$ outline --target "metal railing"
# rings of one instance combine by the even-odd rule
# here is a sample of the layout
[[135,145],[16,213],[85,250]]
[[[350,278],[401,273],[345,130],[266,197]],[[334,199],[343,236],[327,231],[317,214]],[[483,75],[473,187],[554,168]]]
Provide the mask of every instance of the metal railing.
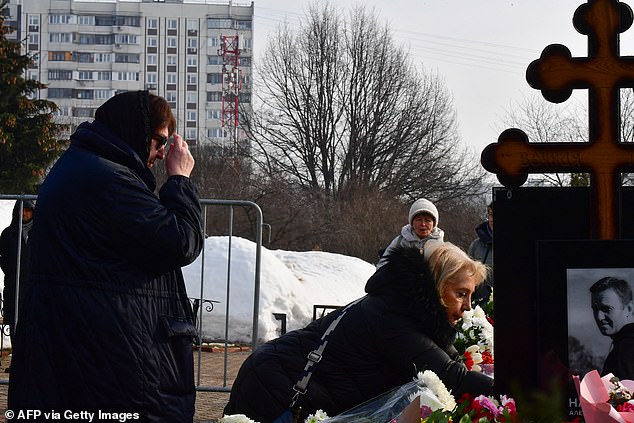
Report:
[[[206,278],[205,269],[205,257],[206,241],[201,252],[200,291],[198,297],[189,299],[194,303],[198,304],[196,317],[197,339],[195,351],[198,355],[196,374],[196,390],[210,392],[229,392],[230,388],[227,385],[228,352],[229,348],[230,305],[232,252],[232,242],[234,226],[234,207],[244,207],[252,209],[255,213],[255,240],[253,313],[251,337],[252,350],[256,348],[258,339],[261,257],[263,219],[260,207],[255,202],[236,200],[223,200],[201,199],[201,203],[203,207],[203,227],[207,228],[207,207],[227,207],[229,211],[228,223],[227,266],[225,315],[224,326],[224,342],[223,381],[222,386],[205,386],[201,384],[201,361],[203,342],[203,311],[211,312],[213,308],[204,307],[205,304],[212,304],[217,302],[204,297],[203,291]],[[20,218],[19,223],[18,252],[17,257],[15,313],[17,322],[19,291],[19,284],[21,248],[22,228],[22,222]],[[37,195],[0,195],[0,200],[7,200],[20,201],[20,217],[22,212],[22,202],[26,200],[37,200]],[[9,379],[0,379],[0,385],[5,385],[9,383]],[[0,345],[4,347],[4,337]],[[33,217],[37,220],[37,214]],[[4,336],[2,331],[0,336]]]

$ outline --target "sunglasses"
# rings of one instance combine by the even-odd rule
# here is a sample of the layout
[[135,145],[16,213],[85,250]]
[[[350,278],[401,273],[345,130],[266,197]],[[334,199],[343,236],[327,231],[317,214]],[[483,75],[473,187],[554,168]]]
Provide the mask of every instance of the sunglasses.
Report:
[[153,134],[151,138],[157,141],[157,145],[156,150],[160,150],[160,149],[168,144],[169,139],[170,138],[159,134]]

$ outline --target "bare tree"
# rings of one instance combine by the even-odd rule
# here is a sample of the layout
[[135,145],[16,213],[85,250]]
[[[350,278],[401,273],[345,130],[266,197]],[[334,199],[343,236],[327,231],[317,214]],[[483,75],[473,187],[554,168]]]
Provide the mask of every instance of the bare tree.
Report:
[[[538,92],[531,96],[525,97],[511,107],[503,119],[505,129],[509,127],[517,127],[526,133],[530,142],[542,143],[553,142],[582,142],[587,141],[587,125],[584,121],[584,115],[581,106],[575,103],[563,104],[554,104],[545,100]],[[536,185],[567,186],[587,184],[588,176],[583,174],[550,173],[544,174],[529,175],[529,184]]]
[[275,37],[269,40],[259,73],[256,92],[262,107],[248,124],[254,147],[254,157],[266,174],[286,173],[294,182],[311,191],[323,191],[327,197],[337,198],[340,194],[361,187],[388,193],[407,201],[422,196],[438,199],[474,194],[484,173],[476,160],[460,148],[452,99],[438,76],[419,71],[412,64],[406,51],[394,43],[388,26],[381,26],[376,15],[359,6],[353,9],[347,20],[343,21],[335,8],[327,3],[318,3],[310,8],[305,21],[296,32],[280,26]]
[[[526,133],[530,142],[588,142],[588,114],[587,105],[572,101],[568,104],[555,104],[547,102],[540,94],[536,93],[530,97],[525,97],[519,102],[512,106],[504,118],[504,127],[517,127]],[[634,94],[631,89],[621,89],[620,94],[620,142],[634,142]],[[556,173],[550,174],[529,175],[529,184],[536,185],[575,186],[588,186],[591,180],[588,173],[576,173],[566,174]],[[622,173],[621,178],[622,185],[634,185],[634,173]]]
[[311,25],[304,26],[295,34],[287,27],[280,27],[274,37],[270,39],[261,65],[262,83],[258,85],[258,97],[264,106],[248,130],[253,136],[254,148],[259,154],[255,156],[268,175],[283,172],[293,176],[301,186],[312,188],[323,188],[330,193],[334,188],[335,178],[336,152],[341,136],[337,128],[341,121],[341,107],[335,99],[341,83],[342,67],[339,60],[342,55],[340,41],[340,20],[333,8],[326,6],[320,11],[311,7],[309,17]]

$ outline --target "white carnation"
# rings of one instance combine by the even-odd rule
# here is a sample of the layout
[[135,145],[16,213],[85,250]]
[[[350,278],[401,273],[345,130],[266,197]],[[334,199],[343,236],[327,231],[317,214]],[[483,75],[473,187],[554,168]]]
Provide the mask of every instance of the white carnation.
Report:
[[423,372],[419,372],[416,378],[414,379],[421,388],[428,387],[443,405],[443,410],[450,411],[456,407],[456,403],[454,398],[437,375],[433,371],[427,370]]

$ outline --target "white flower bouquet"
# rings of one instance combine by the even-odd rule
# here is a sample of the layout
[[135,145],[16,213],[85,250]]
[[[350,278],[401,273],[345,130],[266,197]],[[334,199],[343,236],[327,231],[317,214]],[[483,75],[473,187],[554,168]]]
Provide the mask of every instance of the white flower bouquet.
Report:
[[463,361],[469,370],[482,372],[493,377],[494,352],[494,341],[493,326],[489,318],[480,306],[476,307],[463,313],[463,316],[456,326],[457,334],[455,345]]

